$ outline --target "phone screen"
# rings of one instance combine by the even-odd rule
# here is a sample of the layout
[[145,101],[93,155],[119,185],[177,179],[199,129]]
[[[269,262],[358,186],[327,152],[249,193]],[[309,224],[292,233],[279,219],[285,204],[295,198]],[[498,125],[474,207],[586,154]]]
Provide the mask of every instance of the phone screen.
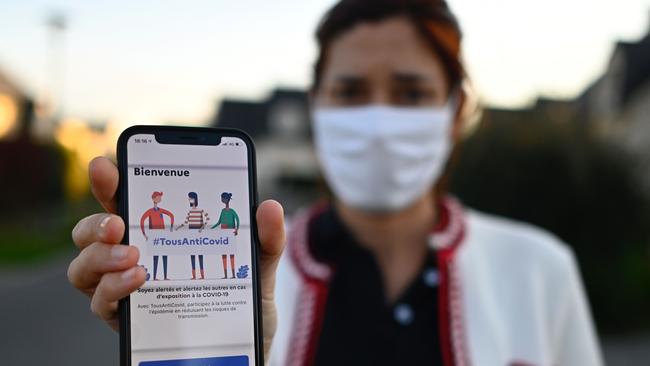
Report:
[[140,254],[139,265],[146,269],[147,283],[131,295],[129,300],[131,365],[150,366],[246,366],[255,364],[255,333],[253,271],[253,253],[251,233],[251,189],[249,179],[249,147],[240,137],[222,137],[219,145],[191,145],[159,143],[154,134],[134,134],[127,141],[127,156],[128,244],[138,247]]

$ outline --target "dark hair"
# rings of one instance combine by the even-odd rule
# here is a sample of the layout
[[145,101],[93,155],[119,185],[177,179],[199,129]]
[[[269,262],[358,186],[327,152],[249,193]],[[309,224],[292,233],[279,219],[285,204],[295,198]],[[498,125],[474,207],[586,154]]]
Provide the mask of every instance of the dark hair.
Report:
[[232,193],[223,192],[221,195],[222,200],[226,200],[230,201],[232,198]]
[[435,54],[441,59],[450,89],[458,87],[466,74],[460,60],[460,44],[462,36],[460,28],[455,17],[451,12],[445,0],[341,0],[328,11],[322,19],[316,31],[316,37],[319,48],[319,54],[314,67],[312,90],[317,90],[320,85],[329,47],[336,38],[356,25],[365,22],[377,22],[395,16],[406,16],[413,24]]
[[194,205],[193,207],[198,207],[198,194],[195,192],[189,192],[188,195],[189,198],[193,199],[195,204]]

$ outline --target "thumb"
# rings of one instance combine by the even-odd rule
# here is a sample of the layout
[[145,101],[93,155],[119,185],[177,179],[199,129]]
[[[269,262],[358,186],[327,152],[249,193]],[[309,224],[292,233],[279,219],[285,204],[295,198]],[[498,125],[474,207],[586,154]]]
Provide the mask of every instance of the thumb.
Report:
[[259,206],[256,214],[258,230],[258,236],[260,240],[260,275],[262,295],[263,300],[272,301],[274,292],[276,272],[277,266],[285,245],[284,211],[281,205],[277,201],[271,200],[266,200]]
[[116,213],[117,204],[116,199],[116,195],[118,186],[119,176],[118,170],[114,163],[104,157],[96,157],[89,164],[89,175],[91,186],[91,191],[97,200],[104,208],[107,212]]

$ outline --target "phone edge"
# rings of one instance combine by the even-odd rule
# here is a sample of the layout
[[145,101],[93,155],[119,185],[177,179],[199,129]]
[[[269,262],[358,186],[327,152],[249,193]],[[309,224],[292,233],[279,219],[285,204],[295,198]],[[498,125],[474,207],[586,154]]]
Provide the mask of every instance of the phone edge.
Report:
[[[116,155],[119,178],[117,192],[117,213],[124,221],[128,223],[128,192],[124,187],[128,184],[127,173],[127,142],[132,135],[140,133],[149,133],[153,130],[168,130],[204,132],[216,132],[223,133],[227,136],[239,137],[246,143],[248,154],[249,195],[250,205],[252,268],[251,272],[253,276],[254,336],[255,365],[264,366],[263,316],[261,306],[261,288],[259,270],[259,260],[260,242],[258,236],[256,214],[259,203],[259,198],[257,180],[256,152],[253,140],[246,132],[238,129],[228,128],[194,127],[150,125],[135,125],[127,128],[119,135],[116,148]],[[130,341],[130,295],[118,302],[119,332],[120,366],[130,366],[131,362]],[[120,245],[128,245],[128,230],[126,230]]]

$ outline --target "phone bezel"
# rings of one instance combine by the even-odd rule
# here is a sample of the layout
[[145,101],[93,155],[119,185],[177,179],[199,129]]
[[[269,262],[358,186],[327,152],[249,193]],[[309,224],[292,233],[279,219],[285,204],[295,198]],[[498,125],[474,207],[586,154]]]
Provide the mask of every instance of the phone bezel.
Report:
[[[208,145],[212,145],[212,138],[218,136],[219,140],[223,137],[236,137],[242,139],[247,146],[249,193],[251,229],[251,271],[253,290],[254,332],[255,365],[264,366],[264,358],[261,303],[259,279],[259,241],[257,233],[256,212],[258,204],[257,178],[255,159],[255,150],[253,141],[248,134],[240,130],[235,129],[200,127],[160,126],[148,125],[136,125],[128,128],[119,135],[117,146],[117,162],[119,174],[119,182],[117,194],[118,212],[126,224],[128,221],[128,192],[126,188],[128,184],[128,159],[127,142],[131,136],[139,134],[153,134],[158,138],[159,133],[168,136],[197,136],[191,144],[192,139],[172,139],[164,144]],[[120,353],[120,366],[131,366],[130,319],[130,296],[119,301],[118,311],[119,315]],[[122,245],[128,245],[129,230],[125,230]]]

